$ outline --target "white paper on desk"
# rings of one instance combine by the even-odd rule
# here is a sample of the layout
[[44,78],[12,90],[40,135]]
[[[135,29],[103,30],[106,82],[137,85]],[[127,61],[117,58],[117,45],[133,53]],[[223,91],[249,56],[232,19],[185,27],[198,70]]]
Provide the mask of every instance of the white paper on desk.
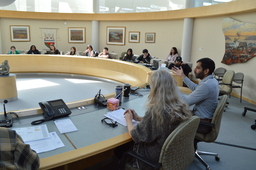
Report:
[[65,133],[76,131],[78,130],[71,120],[69,119],[62,119],[58,120],[55,120],[54,122],[61,134],[62,132],[62,134]]
[[26,142],[25,143],[30,145],[30,148],[37,152],[38,153],[40,153],[50,151],[58,148],[63,147],[65,146],[59,137],[56,132],[51,132],[50,134],[49,132],[50,138],[38,140],[34,141]]
[[[114,120],[115,121],[116,121],[120,124],[124,126],[127,126],[126,121],[124,117],[124,114],[125,110],[123,109],[117,109],[119,110],[114,110],[116,111],[109,112],[106,114],[104,115],[107,117]],[[133,125],[136,126],[139,122],[134,120],[132,120]]]
[[50,137],[47,126],[45,125],[47,124],[45,124],[41,125],[33,126],[21,128],[12,128],[12,130],[15,130],[17,134],[19,134],[22,138],[24,142],[38,140],[43,139],[50,138]]

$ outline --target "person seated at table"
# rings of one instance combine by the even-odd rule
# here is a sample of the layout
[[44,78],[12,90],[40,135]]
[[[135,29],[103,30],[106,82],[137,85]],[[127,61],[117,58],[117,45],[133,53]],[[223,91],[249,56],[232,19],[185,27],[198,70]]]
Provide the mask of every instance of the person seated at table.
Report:
[[109,51],[108,53],[108,48],[106,47],[104,47],[103,52],[99,53],[98,57],[103,58],[110,58]]
[[168,63],[170,61],[171,62],[175,62],[177,56],[178,57],[179,56],[178,51],[176,47],[172,47],[172,48],[169,55],[168,55],[166,59]]
[[20,51],[16,50],[16,47],[15,46],[11,46],[10,49],[12,50],[8,53],[11,54],[20,54]]
[[135,58],[133,52],[134,51],[130,48],[129,48],[124,56],[122,60],[125,61],[131,62],[135,62]]
[[170,64],[168,67],[169,69],[173,69],[173,67],[175,67],[179,69],[181,68],[179,67],[182,67],[184,74],[188,77],[189,72],[193,71],[192,70],[188,64],[184,63],[183,64],[182,57],[178,56],[178,58],[177,56],[175,62]]
[[1,66],[0,64],[0,75],[9,75],[9,73],[10,67],[8,63],[8,60],[5,60],[2,64]]
[[75,47],[71,47],[70,52],[67,53],[67,55],[76,55],[76,48]]
[[29,54],[41,54],[39,50],[37,50],[35,45],[31,45],[30,50],[26,53]]
[[86,50],[85,51],[85,56],[94,57],[95,57],[95,51],[93,51],[93,47],[90,45],[88,45]]
[[46,54],[60,54],[60,51],[57,49],[56,48],[52,43],[50,46],[50,50],[45,53]]
[[150,61],[152,58],[148,52],[147,48],[146,50],[145,48],[142,52],[143,54],[139,56],[137,60],[138,60],[139,63],[143,63],[150,64]]
[[7,128],[1,127],[0,128],[0,145],[1,149],[0,158],[0,169],[16,170],[20,169],[29,170],[35,170],[39,169],[40,161],[40,160],[36,152],[33,151],[28,144],[25,144],[20,136],[13,130]]
[[[149,84],[151,88],[146,105],[146,111],[144,117],[140,117],[133,109],[129,109],[125,111],[125,118],[127,125],[128,131],[134,142],[129,143],[133,145],[127,150],[132,150],[137,152],[145,156],[150,159],[158,162],[162,146],[169,135],[180,123],[189,119],[192,115],[188,105],[182,100],[178,92],[175,81],[172,76],[168,71],[164,70],[157,70],[151,75],[149,80]],[[133,160],[127,161],[126,166],[135,168],[140,169],[145,169],[149,170],[153,168],[136,159],[131,159]],[[133,125],[132,120],[140,121],[140,123],[135,126]]]

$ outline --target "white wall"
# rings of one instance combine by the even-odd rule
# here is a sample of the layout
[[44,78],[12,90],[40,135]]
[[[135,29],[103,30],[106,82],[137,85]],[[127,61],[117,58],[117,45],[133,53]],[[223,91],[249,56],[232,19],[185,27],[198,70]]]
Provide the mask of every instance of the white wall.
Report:
[[[183,20],[176,20],[172,21],[146,21],[140,22],[142,21],[132,22],[100,22],[100,44],[101,50],[104,46],[108,46],[110,52],[112,51],[116,52],[120,55],[122,52],[127,51],[128,48],[132,48],[135,54],[141,54],[143,49],[148,49],[151,56],[156,56],[156,57],[165,59],[170,51],[171,47],[176,46],[180,51],[182,42]],[[125,46],[106,45],[106,30],[107,26],[126,26],[126,35]],[[129,43],[128,34],[129,36],[129,31],[140,31],[140,43]],[[145,43],[145,32],[156,32],[156,39],[155,43]]]

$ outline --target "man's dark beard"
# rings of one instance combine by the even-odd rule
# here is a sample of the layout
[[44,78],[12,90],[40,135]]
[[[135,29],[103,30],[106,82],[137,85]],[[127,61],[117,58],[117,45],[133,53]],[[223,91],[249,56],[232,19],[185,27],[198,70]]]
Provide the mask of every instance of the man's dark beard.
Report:
[[197,79],[198,78],[202,80],[204,77],[203,71],[197,74],[194,72],[194,73]]

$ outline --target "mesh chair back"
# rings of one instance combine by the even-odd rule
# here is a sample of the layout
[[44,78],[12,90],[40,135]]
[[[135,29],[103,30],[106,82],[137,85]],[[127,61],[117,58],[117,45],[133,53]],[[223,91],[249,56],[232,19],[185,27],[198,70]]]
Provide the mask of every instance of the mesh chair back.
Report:
[[235,88],[241,88],[240,95],[240,104],[242,101],[242,91],[244,78],[244,74],[240,72],[239,72],[235,74],[233,80],[233,82],[236,84],[232,84],[232,89]]
[[215,126],[213,128],[212,126],[212,131],[209,133],[204,135],[204,137],[203,141],[208,142],[214,142],[218,136],[220,128],[222,115],[224,111],[225,106],[228,98],[228,95],[223,95],[220,99],[218,103],[217,108],[216,108],[213,116],[212,121],[211,123]]
[[215,68],[214,75],[218,77],[217,78],[223,77],[225,73],[227,70],[225,68],[221,67],[220,67],[216,69]]
[[222,84],[220,88],[220,92],[224,94],[230,94],[232,90],[232,83],[234,75],[235,74],[233,70],[229,70],[227,71],[226,71],[224,75],[221,84],[222,82]]
[[193,116],[188,120],[184,122],[183,122],[170,134],[166,140],[162,148],[159,160],[162,164],[162,170],[182,170],[186,169],[187,166],[190,165],[194,158],[195,153],[194,148],[194,140],[196,131],[200,120],[197,116]]
[[126,52],[122,52],[120,58],[118,59],[123,60],[124,58],[124,54],[125,56]]
[[233,81],[238,84],[242,84],[243,83],[244,75],[243,73],[239,72],[235,74],[233,78]]

